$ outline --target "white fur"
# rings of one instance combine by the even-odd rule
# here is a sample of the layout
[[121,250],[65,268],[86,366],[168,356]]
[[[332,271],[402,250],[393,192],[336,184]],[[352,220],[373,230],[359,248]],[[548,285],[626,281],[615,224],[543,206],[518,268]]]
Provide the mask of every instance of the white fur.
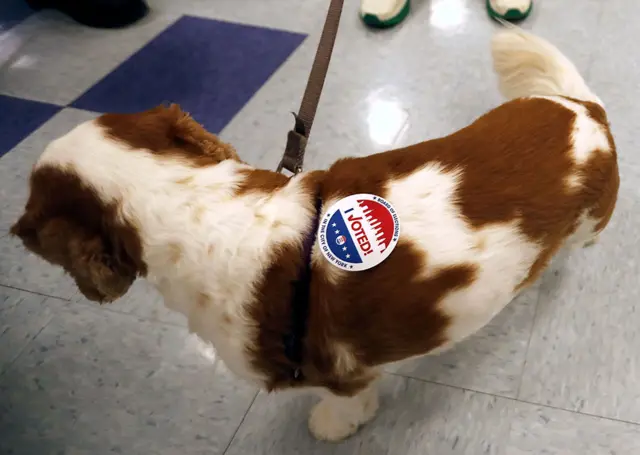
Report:
[[[247,166],[228,160],[214,167],[195,168],[177,160],[158,159],[145,151],[126,150],[124,145],[106,137],[103,130],[93,121],[82,124],[66,135],[50,144],[36,165],[53,164],[74,169],[83,180],[95,188],[105,201],[121,200],[122,216],[138,227],[143,243],[143,258],[149,269],[148,278],[162,293],[167,306],[182,313],[188,318],[190,329],[214,345],[219,356],[232,372],[253,382],[262,380],[248,364],[245,351],[250,340],[252,327],[246,320],[245,305],[252,300],[252,287],[260,278],[278,244],[301,241],[311,223],[311,214],[298,186],[299,178],[295,178],[283,189],[267,197],[258,194],[241,197],[230,197],[240,181],[238,171]],[[201,222],[194,222],[193,210],[202,211]],[[177,249],[181,254],[178,265],[171,263]],[[223,318],[232,320],[232,326],[224,330]],[[189,184],[176,183],[188,177],[193,178]],[[200,306],[201,299],[206,299],[206,305]]]
[[584,165],[595,153],[603,152],[608,153],[612,152],[608,137],[602,125],[590,116],[585,106],[565,98],[556,96],[545,96],[539,98],[544,98],[561,105],[575,114],[575,118],[571,135],[571,143],[572,147],[571,151],[576,165]]
[[439,269],[468,260],[474,241],[473,234],[454,203],[455,195],[461,176],[461,172],[445,172],[439,164],[429,164],[420,170],[402,179],[388,185],[386,198],[395,208],[401,221],[401,235],[403,240],[408,241],[417,246],[428,255],[428,262],[424,265],[423,272],[428,276]]
[[566,243],[569,248],[578,247],[583,247],[588,246],[596,241],[599,233],[596,228],[599,221],[590,216],[586,212],[581,215],[575,232],[567,239]]
[[586,101],[590,101],[603,105],[601,100],[590,90],[573,63],[554,46],[545,40],[511,25],[507,25],[507,28],[495,34],[492,40],[492,52],[494,69],[499,78],[499,86],[501,91],[506,98],[511,99],[520,97],[552,95],[566,96]]
[[335,442],[343,439],[356,432],[359,427],[374,417],[379,405],[377,391],[374,384],[352,397],[341,397],[330,394],[323,394],[323,399],[313,407],[309,419],[309,429],[317,439]]
[[452,342],[457,342],[467,337],[483,326],[508,304],[514,297],[517,286],[526,278],[533,263],[541,251],[541,247],[527,239],[519,229],[517,219],[510,223],[491,225],[478,230],[471,226],[461,213],[455,197],[459,185],[464,176],[464,172],[447,172],[438,164],[431,164],[409,176],[389,184],[387,198],[397,211],[401,224],[402,238],[425,252],[423,270],[424,277],[432,275],[441,269],[459,264],[471,264],[478,267],[478,278],[468,287],[449,293],[439,305],[452,319],[447,335]]

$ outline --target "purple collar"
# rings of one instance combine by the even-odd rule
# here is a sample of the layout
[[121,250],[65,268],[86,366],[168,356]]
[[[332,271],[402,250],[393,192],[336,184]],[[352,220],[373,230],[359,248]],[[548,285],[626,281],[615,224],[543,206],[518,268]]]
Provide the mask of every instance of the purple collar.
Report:
[[294,380],[299,381],[303,379],[301,368],[303,362],[304,340],[307,330],[307,322],[309,310],[309,298],[311,279],[311,260],[312,248],[316,240],[322,204],[322,200],[318,197],[316,200],[316,209],[311,228],[304,240],[302,252],[303,261],[301,269],[296,280],[291,283],[293,288],[293,294],[291,304],[291,318],[290,331],[284,337],[285,356],[296,365],[291,371],[291,375]]

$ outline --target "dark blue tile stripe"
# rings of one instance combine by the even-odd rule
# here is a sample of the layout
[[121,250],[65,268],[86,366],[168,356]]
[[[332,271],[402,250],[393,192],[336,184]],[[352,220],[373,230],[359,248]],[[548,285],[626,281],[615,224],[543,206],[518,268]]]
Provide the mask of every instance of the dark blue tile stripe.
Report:
[[[212,132],[219,133],[302,42],[307,35],[189,16],[184,16],[97,83],[71,105],[76,108],[97,112],[139,112],[166,101],[177,102]],[[59,111],[60,106],[0,95],[0,158]],[[0,26],[20,20],[32,12],[21,0],[0,0]]]
[[189,16],[184,16],[72,103],[72,107],[98,112],[138,112],[168,101],[179,103],[209,130],[218,134],[256,92],[303,41],[307,35]]
[[0,0],[0,32],[6,31],[19,23],[34,13],[34,10],[30,8],[25,0]]
[[32,101],[8,96],[0,95],[0,157],[9,151],[59,111],[61,107],[50,104]]

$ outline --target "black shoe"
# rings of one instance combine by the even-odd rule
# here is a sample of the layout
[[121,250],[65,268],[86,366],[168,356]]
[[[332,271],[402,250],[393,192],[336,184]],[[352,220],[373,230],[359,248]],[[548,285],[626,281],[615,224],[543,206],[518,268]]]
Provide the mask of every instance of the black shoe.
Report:
[[102,28],[120,28],[133,24],[145,16],[148,12],[148,7],[145,0],[26,0],[30,7],[34,9],[56,9],[66,14],[76,21],[89,27]]

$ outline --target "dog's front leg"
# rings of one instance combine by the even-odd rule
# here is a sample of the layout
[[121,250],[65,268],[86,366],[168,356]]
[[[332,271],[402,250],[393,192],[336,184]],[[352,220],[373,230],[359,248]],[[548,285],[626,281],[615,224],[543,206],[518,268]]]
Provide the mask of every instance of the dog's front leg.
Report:
[[327,441],[337,442],[355,433],[360,426],[373,418],[378,408],[378,393],[374,380],[368,386],[353,396],[338,396],[327,392],[322,394],[323,399],[312,409],[309,420],[309,429],[316,438]]

